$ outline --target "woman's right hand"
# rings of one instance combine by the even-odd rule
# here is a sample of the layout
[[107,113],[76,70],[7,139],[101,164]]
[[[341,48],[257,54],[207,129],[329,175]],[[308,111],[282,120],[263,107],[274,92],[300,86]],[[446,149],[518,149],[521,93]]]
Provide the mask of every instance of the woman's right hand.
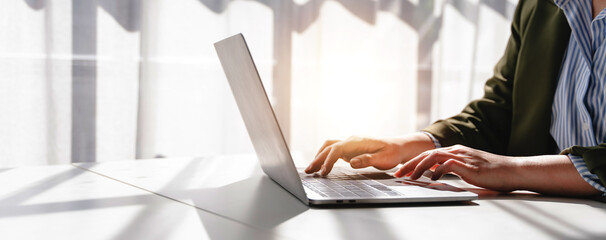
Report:
[[436,148],[433,142],[427,135],[421,133],[416,133],[409,136],[398,138],[380,139],[357,137],[351,137],[343,141],[335,140],[326,141],[320,149],[314,160],[310,164],[305,171],[308,174],[320,171],[321,175],[325,176],[329,174],[333,166],[338,159],[342,159],[350,163],[351,168],[363,168],[371,166],[381,170],[385,170],[393,168],[399,164],[407,161],[425,151]]

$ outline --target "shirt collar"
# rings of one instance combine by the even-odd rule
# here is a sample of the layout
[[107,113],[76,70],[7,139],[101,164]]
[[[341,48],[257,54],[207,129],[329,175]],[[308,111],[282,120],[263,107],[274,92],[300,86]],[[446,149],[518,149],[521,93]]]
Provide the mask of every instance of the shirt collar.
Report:
[[605,18],[606,18],[606,9],[604,9],[596,16],[595,20],[601,20]]
[[[592,0],[554,0],[554,2],[559,8],[564,9],[568,7],[577,7],[575,8],[584,7],[580,5],[582,4],[586,4],[590,6],[592,6]],[[606,9],[603,9],[596,17],[595,19],[597,20],[601,19],[606,18]],[[569,4],[573,6],[568,6]]]
[[591,8],[592,4],[592,0],[554,0],[554,3],[562,10],[568,21],[574,39],[578,44],[579,50],[582,54],[584,60],[590,65],[592,57],[592,45],[591,32],[592,12]]

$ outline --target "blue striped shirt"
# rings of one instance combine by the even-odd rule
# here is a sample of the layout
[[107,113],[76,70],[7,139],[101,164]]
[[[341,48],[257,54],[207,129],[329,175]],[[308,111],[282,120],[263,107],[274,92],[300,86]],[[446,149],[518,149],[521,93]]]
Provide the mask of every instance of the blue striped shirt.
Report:
[[[592,14],[592,0],[555,0],[555,2],[563,11],[571,28],[571,35],[565,57],[561,67],[559,80],[552,108],[552,121],[550,131],[560,150],[573,146],[594,146],[606,142],[606,96],[605,92],[606,76],[606,10],[601,11],[594,20]],[[581,156],[569,155],[572,162],[580,174],[590,185],[599,190],[606,193],[606,187],[601,185],[598,176],[590,173]]]

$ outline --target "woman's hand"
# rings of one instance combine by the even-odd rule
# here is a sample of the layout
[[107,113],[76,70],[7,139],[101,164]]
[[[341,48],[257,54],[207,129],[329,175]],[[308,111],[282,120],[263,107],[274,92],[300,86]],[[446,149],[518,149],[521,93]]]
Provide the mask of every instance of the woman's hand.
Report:
[[516,170],[520,168],[514,158],[493,154],[459,145],[426,151],[407,162],[395,173],[395,177],[402,177],[410,173],[412,179],[418,179],[427,170],[435,165],[439,166],[433,171],[432,180],[436,180],[446,173],[453,173],[459,176],[465,181],[469,183],[481,187],[501,191],[514,191],[517,185],[516,181]]
[[601,192],[589,185],[580,175],[570,160],[567,155],[547,155],[524,157],[513,157],[498,155],[459,145],[426,151],[404,164],[394,175],[399,178],[411,173],[411,178],[416,179],[433,166],[438,165],[432,175],[432,179],[436,180],[446,173],[454,173],[470,184],[489,189],[506,192],[517,190],[528,190],[545,194],[579,196],[601,194]]
[[305,171],[307,173],[312,173],[320,171],[320,174],[325,176],[331,171],[333,166],[338,159],[342,159],[350,163],[352,168],[362,168],[372,166],[378,169],[385,170],[390,169],[426,150],[436,148],[429,137],[422,133],[416,133],[407,137],[384,139],[379,139],[356,137],[351,137],[343,141],[333,140],[326,141],[317,154],[315,158]]

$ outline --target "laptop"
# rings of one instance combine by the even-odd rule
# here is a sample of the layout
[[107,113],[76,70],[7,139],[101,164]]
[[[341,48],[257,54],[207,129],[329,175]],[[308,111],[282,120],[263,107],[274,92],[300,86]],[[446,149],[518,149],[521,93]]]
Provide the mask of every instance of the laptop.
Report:
[[478,195],[437,181],[432,181],[425,177],[417,180],[412,180],[405,178],[398,179],[387,173],[376,170],[358,170],[342,167],[335,167],[331,173],[325,177],[315,174],[305,174],[302,168],[297,169],[292,158],[289,148],[284,138],[245,40],[243,34],[237,34],[214,44],[217,53],[256,153],[262,169],[271,179],[306,205],[340,204],[381,203],[434,202],[446,201],[451,202],[476,200]]

